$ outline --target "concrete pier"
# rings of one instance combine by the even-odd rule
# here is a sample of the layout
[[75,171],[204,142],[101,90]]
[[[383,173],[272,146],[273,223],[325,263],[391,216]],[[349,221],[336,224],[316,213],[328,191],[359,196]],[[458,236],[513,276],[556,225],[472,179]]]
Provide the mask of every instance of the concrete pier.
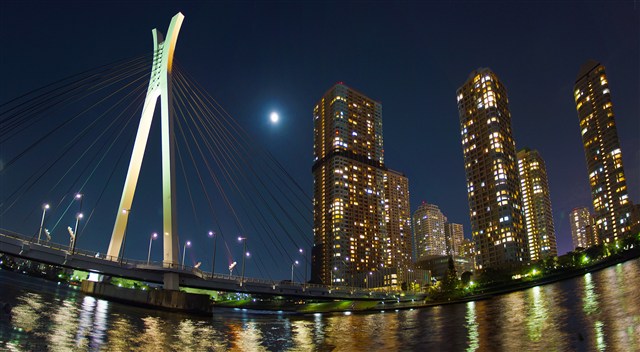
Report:
[[104,283],[84,280],[81,285],[81,291],[86,294],[124,303],[142,305],[151,308],[157,308],[199,314],[203,314],[207,315],[212,313],[210,297],[206,295],[189,293],[175,290],[153,289],[148,291],[144,290],[124,288]]

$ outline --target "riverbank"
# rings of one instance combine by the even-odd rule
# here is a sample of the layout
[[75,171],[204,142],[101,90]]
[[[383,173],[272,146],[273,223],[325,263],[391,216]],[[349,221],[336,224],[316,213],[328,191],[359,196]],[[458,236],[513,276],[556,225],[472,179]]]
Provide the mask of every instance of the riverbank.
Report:
[[175,294],[159,294],[156,290],[142,291],[135,289],[127,289],[105,284],[94,285],[89,289],[89,282],[83,284],[82,293],[109,300],[131,305],[142,306],[152,309],[159,309],[171,311],[178,311],[190,314],[209,315],[217,309],[241,309],[250,312],[283,312],[303,315],[321,313],[345,314],[414,309],[484,300],[537,286],[549,284],[569,279],[600,270],[630,260],[640,258],[640,246],[586,266],[552,273],[533,280],[516,282],[512,281],[489,287],[478,289],[473,293],[460,297],[436,300],[426,301],[417,297],[407,296],[400,297],[395,301],[372,301],[330,300],[326,301],[298,299],[250,298],[237,301],[210,301],[208,295],[190,295],[183,291],[177,299]]
[[[420,302],[406,303],[401,306],[394,306],[393,309],[406,309],[421,308],[483,300],[490,299],[497,296],[538,286],[550,284],[584,275],[588,273],[599,271],[624,262],[640,258],[640,246],[618,254],[614,255],[587,266],[550,274],[530,281],[515,283],[507,283],[497,286],[489,287],[480,291],[480,293],[453,299],[432,301],[428,302]],[[383,307],[377,307],[371,310],[383,310],[389,307],[388,305]]]
[[550,284],[605,269],[611,266],[619,264],[629,260],[640,258],[640,247],[638,247],[609,257],[587,266],[553,273],[530,281],[510,282],[482,289],[473,294],[462,297],[431,301],[417,300],[409,300],[393,302],[371,302],[353,301],[307,302],[299,304],[294,304],[267,302],[256,302],[246,301],[227,304],[221,303],[214,304],[214,308],[242,308],[251,311],[285,311],[296,314],[305,314],[326,313],[344,314],[374,312],[378,311],[416,309],[490,299],[494,297],[538,286]]

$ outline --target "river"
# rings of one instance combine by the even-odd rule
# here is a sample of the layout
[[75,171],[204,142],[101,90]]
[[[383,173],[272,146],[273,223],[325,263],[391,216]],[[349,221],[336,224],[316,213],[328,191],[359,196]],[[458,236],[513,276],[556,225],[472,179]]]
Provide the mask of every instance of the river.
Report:
[[17,351],[322,351],[620,351],[640,351],[640,258],[572,279],[502,295],[486,300],[419,309],[370,313],[308,315],[260,314],[231,310],[218,310],[209,318],[148,309],[111,302],[84,295],[76,290],[63,288],[54,283],[0,270],[0,301],[9,303],[13,308],[10,316],[4,313],[0,317],[0,350]]

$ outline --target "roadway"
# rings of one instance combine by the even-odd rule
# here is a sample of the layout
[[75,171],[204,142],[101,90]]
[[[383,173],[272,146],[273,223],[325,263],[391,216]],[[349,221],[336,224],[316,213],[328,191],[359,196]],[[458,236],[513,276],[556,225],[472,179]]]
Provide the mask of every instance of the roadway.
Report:
[[26,259],[73,269],[86,271],[108,276],[125,278],[153,283],[162,284],[166,272],[178,273],[180,286],[230,292],[271,295],[311,299],[321,299],[374,300],[393,301],[397,300],[395,293],[389,293],[365,290],[361,288],[338,286],[331,287],[327,286],[310,284],[284,283],[269,280],[212,273],[202,271],[196,268],[177,265],[167,265],[162,263],[125,259],[119,259],[110,260],[96,252],[76,249],[72,254],[69,246],[43,241],[39,243],[31,238],[11,231],[0,229],[0,252]]

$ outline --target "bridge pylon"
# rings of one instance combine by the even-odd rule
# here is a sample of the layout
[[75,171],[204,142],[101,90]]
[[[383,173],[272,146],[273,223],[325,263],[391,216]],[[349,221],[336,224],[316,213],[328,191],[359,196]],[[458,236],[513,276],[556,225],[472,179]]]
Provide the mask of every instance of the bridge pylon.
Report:
[[[116,261],[121,257],[120,253],[125,236],[128,219],[142,163],[152,121],[158,98],[160,98],[161,112],[162,173],[163,211],[163,267],[168,268],[179,268],[179,248],[177,231],[175,165],[175,142],[173,109],[170,107],[173,102],[171,73],[174,53],[180,28],[184,18],[183,13],[177,13],[171,20],[166,39],[156,28],[152,30],[154,45],[153,63],[147,92],[123,190],[106,258]],[[179,282],[177,273],[168,272],[163,280],[165,289],[177,290]]]

